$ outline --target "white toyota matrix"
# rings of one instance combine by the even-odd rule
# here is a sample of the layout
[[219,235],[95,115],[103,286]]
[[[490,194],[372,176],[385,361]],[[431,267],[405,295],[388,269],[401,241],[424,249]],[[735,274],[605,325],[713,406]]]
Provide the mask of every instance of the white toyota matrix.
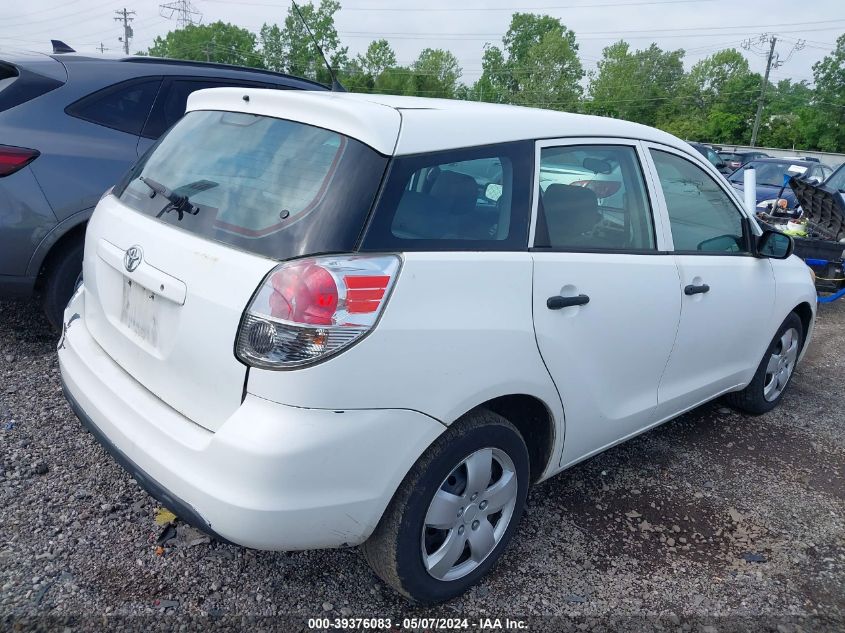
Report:
[[530,485],[722,394],[734,407],[759,415],[778,405],[813,331],[816,297],[810,271],[792,252],[791,237],[760,229],[726,181],[700,154],[668,133],[618,120],[499,105],[384,96],[226,88],[192,93],[186,114],[99,203],[86,231],[83,283],[68,305],[59,355],[65,393],[78,417],[143,487],[183,519],[224,540],[254,548],[288,550],[362,545],[371,567],[392,587],[420,603],[438,602],[460,594],[492,569],[516,530]]

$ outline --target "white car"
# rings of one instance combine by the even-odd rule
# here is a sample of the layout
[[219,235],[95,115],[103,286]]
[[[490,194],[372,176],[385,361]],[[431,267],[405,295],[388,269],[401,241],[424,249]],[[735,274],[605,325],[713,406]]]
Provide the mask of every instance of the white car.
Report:
[[[778,404],[813,331],[816,297],[809,269],[791,253],[790,237],[761,230],[716,169],[679,139],[654,129],[617,120],[498,105],[384,96],[226,88],[192,93],[186,115],[99,203],[86,231],[83,283],[67,307],[59,355],[65,394],[79,418],[139,483],[177,515],[224,540],[259,549],[292,550],[362,545],[369,563],[388,584],[418,602],[436,602],[458,595],[486,574],[501,556],[522,515],[529,486],[724,393],[739,408],[759,414]],[[539,181],[545,165],[584,156],[611,164],[620,184],[614,223],[589,187]]]

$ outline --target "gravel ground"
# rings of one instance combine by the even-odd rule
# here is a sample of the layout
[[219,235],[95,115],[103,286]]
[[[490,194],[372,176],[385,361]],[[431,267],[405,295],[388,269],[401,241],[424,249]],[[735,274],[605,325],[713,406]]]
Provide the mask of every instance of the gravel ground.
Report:
[[815,340],[780,409],[755,419],[712,403],[576,467],[533,489],[521,528],[504,559],[487,579],[463,597],[431,610],[414,607],[378,582],[355,549],[293,553],[258,552],[212,542],[180,524],[176,537],[157,552],[155,541],[162,529],[154,521],[157,506],[81,427],[61,396],[54,337],[35,305],[0,302],[0,629],[40,629],[165,628],[258,628],[305,629],[308,617],[376,616],[393,618],[440,616],[477,618],[524,618],[529,630],[551,630],[562,623],[608,630],[658,628],[713,631],[739,628],[785,630],[845,630],[845,397],[845,301],[822,306]]

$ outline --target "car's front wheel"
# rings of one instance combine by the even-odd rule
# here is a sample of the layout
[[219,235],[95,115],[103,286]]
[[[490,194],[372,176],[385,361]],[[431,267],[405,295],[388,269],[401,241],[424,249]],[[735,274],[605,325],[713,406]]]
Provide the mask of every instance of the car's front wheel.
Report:
[[781,400],[789,384],[797,364],[798,357],[803,346],[803,325],[798,315],[793,312],[786,319],[778,330],[764,355],[750,384],[743,391],[727,394],[726,401],[731,405],[743,411],[754,414],[761,414],[772,410]]
[[389,585],[414,601],[422,603],[440,602],[461,594],[483,577],[501,556],[516,528],[523,511],[528,488],[529,458],[525,443],[517,429],[504,418],[490,411],[478,409],[459,420],[428,449],[404,479],[373,534],[363,547],[366,559],[375,572]]

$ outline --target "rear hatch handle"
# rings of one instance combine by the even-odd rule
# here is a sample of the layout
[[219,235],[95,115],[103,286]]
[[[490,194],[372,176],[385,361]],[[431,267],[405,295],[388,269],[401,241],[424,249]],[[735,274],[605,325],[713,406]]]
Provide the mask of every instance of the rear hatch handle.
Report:
[[[143,252],[139,246],[132,246],[124,250],[101,237],[97,245],[97,255],[106,263],[130,280],[136,282],[153,293],[179,305],[184,305],[187,292],[186,284],[180,280],[158,269],[143,260]],[[141,258],[137,263],[131,257],[131,266],[126,265],[128,252],[133,250],[133,256]]]

